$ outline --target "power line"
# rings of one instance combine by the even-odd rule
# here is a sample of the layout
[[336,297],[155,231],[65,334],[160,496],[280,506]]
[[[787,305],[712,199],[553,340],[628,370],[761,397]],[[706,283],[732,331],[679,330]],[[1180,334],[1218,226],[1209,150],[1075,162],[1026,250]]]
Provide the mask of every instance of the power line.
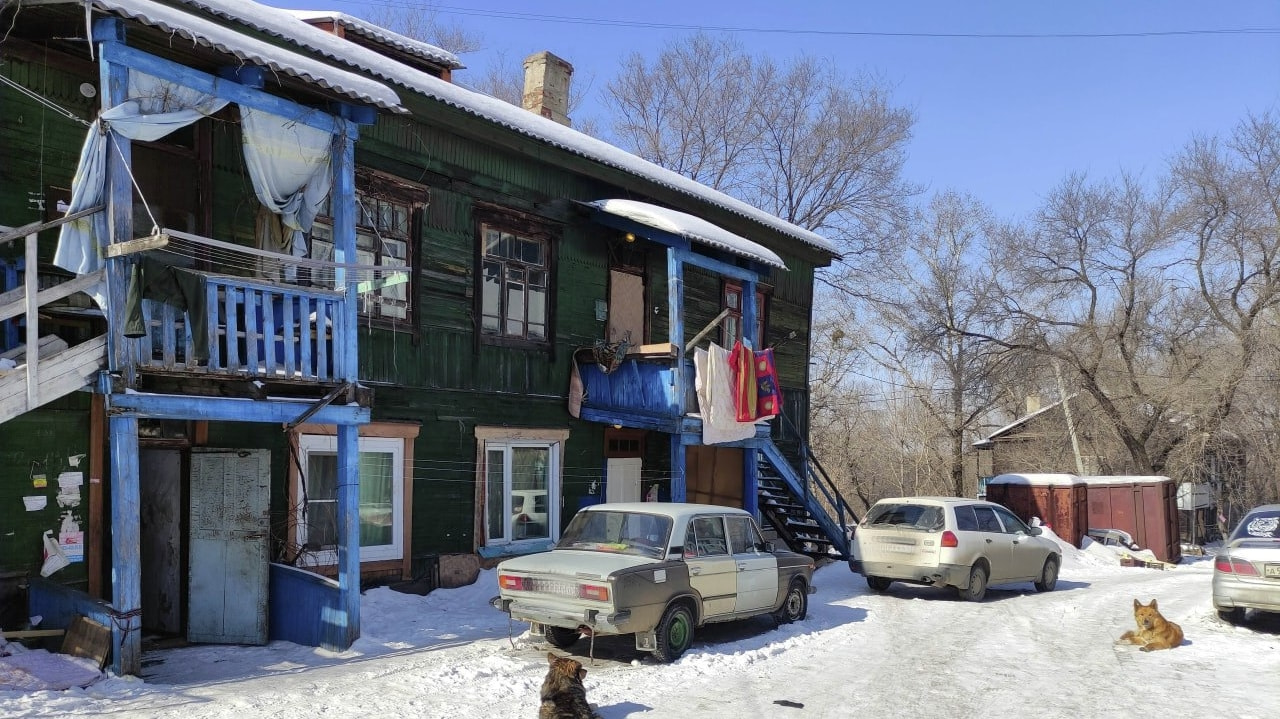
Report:
[[1113,39],[1235,35],[1280,35],[1280,28],[1261,27],[1255,28],[1221,28],[1151,31],[1092,33],[1085,32],[1037,33],[929,32],[905,32],[793,28],[777,28],[691,24],[559,15],[432,5],[425,6],[421,3],[410,0],[377,0],[367,3],[349,3],[411,9],[426,9],[443,14],[525,21],[645,29],[765,34],[935,39]]

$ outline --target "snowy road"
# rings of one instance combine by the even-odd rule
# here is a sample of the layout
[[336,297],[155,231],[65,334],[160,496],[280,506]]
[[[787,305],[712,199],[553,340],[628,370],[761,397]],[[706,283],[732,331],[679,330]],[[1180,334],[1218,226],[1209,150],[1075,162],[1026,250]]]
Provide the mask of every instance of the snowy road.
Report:
[[[1039,595],[1028,585],[992,590],[983,604],[964,603],[942,590],[894,585],[887,595],[875,595],[841,563],[819,569],[808,620],[776,629],[767,619],[706,628],[688,654],[672,666],[657,665],[622,639],[599,639],[596,664],[589,664],[586,641],[574,648],[588,664],[587,693],[604,718],[791,717],[976,717],[999,716],[1072,717],[1275,717],[1280,714],[1280,619],[1263,615],[1238,628],[1219,623],[1209,602],[1211,561],[1202,560],[1167,571],[1121,567],[1073,549],[1066,558],[1057,591]],[[112,678],[82,690],[28,694],[0,692],[0,716],[217,719],[378,717],[382,718],[535,717],[547,649],[519,635],[510,642],[505,617],[484,603],[495,592],[493,572],[485,572],[475,586],[418,597],[379,589],[367,593],[363,605],[366,636],[349,653],[334,655],[285,643],[249,648],[203,646],[147,654],[146,680]],[[1132,600],[1156,598],[1166,616],[1182,625],[1188,641],[1176,650],[1146,653],[1113,641],[1132,625]]]

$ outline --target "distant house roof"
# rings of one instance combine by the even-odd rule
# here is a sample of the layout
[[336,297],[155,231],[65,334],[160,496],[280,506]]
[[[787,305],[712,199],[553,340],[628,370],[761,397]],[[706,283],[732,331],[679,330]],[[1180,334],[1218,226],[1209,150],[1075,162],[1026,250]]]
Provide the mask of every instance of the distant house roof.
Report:
[[1083,476],[1080,478],[1084,483],[1092,485],[1127,484],[1145,484],[1171,482],[1174,480],[1166,476],[1115,475],[1095,475],[1093,476]]
[[267,68],[273,71],[301,79],[358,101],[382,108],[404,112],[396,92],[382,83],[256,39],[179,9],[149,0],[91,0],[94,6],[110,13],[125,17],[234,56],[240,60]]
[[459,86],[417,70],[306,23],[287,11],[269,7],[247,0],[176,0],[183,3],[252,27],[340,62],[366,71],[411,90],[527,136],[716,206],[796,239],[834,257],[840,256],[833,243],[818,234],[793,224],[730,196],[583,133],[500,100]]
[[771,266],[786,269],[785,264],[778,255],[765,247],[692,215],[647,203],[622,199],[605,199],[584,204],[610,214],[626,218],[653,228],[755,260]]
[[341,12],[302,10],[288,10],[291,14],[305,21],[329,21],[339,25],[349,32],[354,32],[386,45],[392,46],[412,55],[452,69],[461,69],[465,67],[457,55],[441,48],[382,28],[367,21]]
[[1073,474],[1059,473],[1009,473],[996,476],[987,481],[988,485],[996,484],[1042,486],[1059,486],[1083,484],[1083,479]]
[[[1004,426],[996,430],[985,438],[974,442],[973,445],[976,448],[985,448],[991,446],[996,439],[1026,424],[1035,418],[1049,411],[1062,405],[1062,399],[1047,405],[1036,411],[1023,416]],[[1075,397],[1075,393],[1066,398],[1069,400]]]

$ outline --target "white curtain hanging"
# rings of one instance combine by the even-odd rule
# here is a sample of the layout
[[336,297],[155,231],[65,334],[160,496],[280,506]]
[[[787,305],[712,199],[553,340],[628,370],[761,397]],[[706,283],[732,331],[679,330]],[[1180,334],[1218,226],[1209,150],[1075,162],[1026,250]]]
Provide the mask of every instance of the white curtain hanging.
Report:
[[[113,151],[113,134],[137,141],[154,141],[222,109],[228,101],[130,69],[126,101],[102,113],[90,127],[73,181],[69,214],[101,204],[105,201],[106,168],[108,153]],[[91,273],[103,267],[102,247],[107,237],[106,211],[62,225],[53,264],[77,274]],[[100,287],[88,293],[105,308],[105,294]]]
[[[283,246],[266,248],[275,251],[286,251],[295,256],[307,256],[305,236],[330,189],[332,182],[331,160],[335,135],[280,116],[246,107],[241,107],[242,131],[245,162],[259,201],[272,212],[279,215],[284,229],[281,239]],[[285,270],[285,279],[295,280],[296,268],[290,267]]]

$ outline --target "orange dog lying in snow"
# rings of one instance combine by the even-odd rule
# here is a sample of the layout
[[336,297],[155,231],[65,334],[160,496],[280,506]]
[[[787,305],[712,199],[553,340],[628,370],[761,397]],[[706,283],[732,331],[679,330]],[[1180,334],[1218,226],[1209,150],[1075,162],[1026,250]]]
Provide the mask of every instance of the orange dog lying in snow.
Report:
[[1149,605],[1143,605],[1135,598],[1134,603],[1134,616],[1138,627],[1137,631],[1127,631],[1120,638],[1120,642],[1140,645],[1140,651],[1149,651],[1174,648],[1182,643],[1184,636],[1180,626],[1164,618],[1158,610],[1157,601],[1153,598]]

